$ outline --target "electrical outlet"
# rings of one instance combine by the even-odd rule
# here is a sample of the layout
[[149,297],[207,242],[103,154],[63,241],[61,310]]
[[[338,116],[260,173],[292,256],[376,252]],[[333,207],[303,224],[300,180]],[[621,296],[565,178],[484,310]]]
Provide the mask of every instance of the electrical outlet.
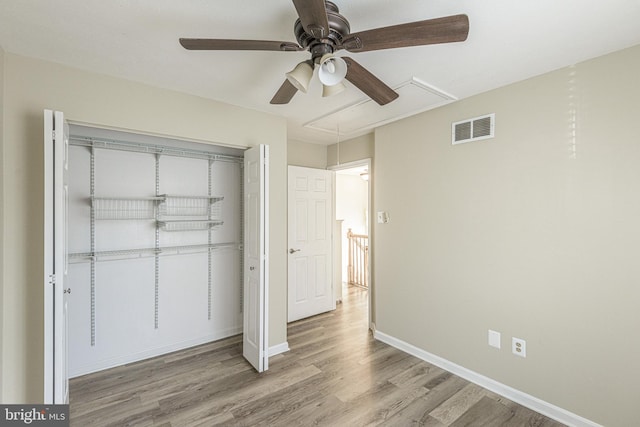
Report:
[[522,339],[514,337],[512,337],[512,352],[516,355],[525,358],[526,356],[526,341]]
[[501,348],[501,336],[500,332],[489,330],[488,333],[488,345],[496,348],[499,349]]

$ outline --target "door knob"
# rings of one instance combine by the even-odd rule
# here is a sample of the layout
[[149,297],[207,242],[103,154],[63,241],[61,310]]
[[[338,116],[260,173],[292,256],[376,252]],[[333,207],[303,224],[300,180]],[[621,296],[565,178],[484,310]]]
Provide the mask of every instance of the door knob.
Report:
[[65,294],[71,294],[71,288],[66,288],[68,289],[64,289],[63,292]]
[[290,248],[289,251],[290,254],[294,254],[293,253],[301,251],[301,249],[296,249]]

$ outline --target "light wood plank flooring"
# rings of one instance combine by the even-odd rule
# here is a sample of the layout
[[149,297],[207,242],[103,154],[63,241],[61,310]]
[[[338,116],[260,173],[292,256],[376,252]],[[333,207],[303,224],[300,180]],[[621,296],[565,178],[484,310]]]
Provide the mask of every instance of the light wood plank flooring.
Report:
[[553,427],[562,425],[445,371],[375,340],[367,330],[366,313],[366,291],[350,287],[345,294],[345,300],[335,311],[289,324],[288,331],[289,352],[270,358],[270,370],[257,374],[241,356],[241,336],[234,337],[140,362],[73,379],[70,384],[71,426],[252,426],[256,425],[273,426],[363,426],[367,425],[452,427],[469,426],[528,426]]

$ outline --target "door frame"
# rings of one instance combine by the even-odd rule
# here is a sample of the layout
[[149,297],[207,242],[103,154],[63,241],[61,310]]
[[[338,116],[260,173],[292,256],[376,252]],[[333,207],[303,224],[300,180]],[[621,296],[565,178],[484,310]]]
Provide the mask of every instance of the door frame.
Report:
[[45,109],[43,113],[44,134],[43,139],[44,167],[44,212],[43,253],[44,275],[43,279],[44,307],[44,353],[43,400],[45,404],[68,404],[69,395],[68,378],[68,357],[66,296],[67,292],[65,288],[67,255],[66,251],[67,227],[66,206],[67,202],[66,175],[67,168],[68,130],[63,112]]
[[[372,319],[372,295],[374,288],[374,282],[372,278],[371,269],[373,258],[373,254],[374,248],[372,236],[372,223],[375,217],[372,211],[372,181],[373,177],[372,162],[372,158],[368,158],[331,166],[326,169],[336,172],[352,168],[366,166],[369,174],[369,178],[367,182],[368,191],[367,198],[368,219],[367,230],[369,238],[369,260],[367,273],[369,286],[367,297],[367,319],[370,329],[375,332],[375,325]],[[333,223],[336,221],[336,199],[337,185],[334,184]],[[341,238],[341,236],[334,236],[334,238]],[[340,272],[340,277],[342,276]]]

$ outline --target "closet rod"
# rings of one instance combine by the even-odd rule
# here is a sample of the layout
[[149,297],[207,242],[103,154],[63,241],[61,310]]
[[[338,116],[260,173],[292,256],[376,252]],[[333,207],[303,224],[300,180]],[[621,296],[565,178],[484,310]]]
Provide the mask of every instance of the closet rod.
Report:
[[213,160],[239,163],[243,162],[243,157],[234,155],[211,152],[191,149],[186,149],[167,146],[131,142],[73,135],[69,135],[69,139],[70,145],[107,149],[165,155]]

